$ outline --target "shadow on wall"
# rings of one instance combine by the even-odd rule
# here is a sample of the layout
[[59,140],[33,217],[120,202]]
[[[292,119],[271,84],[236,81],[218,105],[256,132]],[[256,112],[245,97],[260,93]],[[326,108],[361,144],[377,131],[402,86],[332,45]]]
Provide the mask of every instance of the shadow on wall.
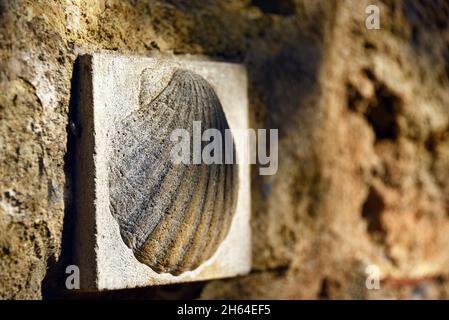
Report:
[[42,282],[42,295],[43,299],[55,299],[64,297],[65,271],[66,267],[72,264],[74,231],[75,223],[75,197],[74,193],[75,187],[75,174],[74,170],[75,166],[75,140],[80,130],[78,126],[71,120],[76,118],[76,105],[78,89],[78,70],[79,62],[77,59],[73,67],[71,82],[71,90],[70,94],[67,126],[66,130],[67,138],[66,154],[64,158],[65,185],[64,188],[64,199],[65,205],[61,246],[61,254],[58,261],[55,261],[54,256],[50,255],[49,261],[47,261],[47,273]]
[[[314,126],[307,117],[303,117],[304,108],[314,108],[307,103],[310,96],[316,96],[318,88],[317,79],[322,56],[322,44],[316,34],[304,34],[302,30],[311,29],[300,27],[300,18],[289,15],[294,13],[290,1],[281,1],[283,5],[270,2],[253,1],[261,10],[263,14],[255,21],[247,16],[239,15],[232,11],[219,10],[211,11],[217,15],[208,20],[196,13],[194,3],[172,0],[168,2],[176,9],[200,20],[191,31],[189,39],[193,44],[203,49],[205,53],[213,59],[244,63],[248,71],[251,126],[255,128],[279,129],[280,154],[290,151],[282,150],[282,139],[292,132],[297,132],[298,124],[304,126],[305,133],[312,130]],[[74,204],[76,200],[74,181],[75,141],[79,126],[68,121],[67,134],[67,153],[65,157],[65,172],[66,176],[65,195],[65,212],[61,255],[58,261],[51,260],[47,262],[48,271],[42,283],[42,294],[45,299],[73,298],[124,299],[187,299],[199,297],[206,282],[114,291],[99,293],[82,293],[66,290],[64,286],[66,277],[65,268],[72,263],[75,216]],[[283,217],[279,217],[280,222],[267,221],[266,215],[270,193],[265,191],[272,180],[286,178],[278,175],[272,178],[259,176],[257,168],[253,168],[252,185],[253,224],[257,225],[253,230],[253,241],[265,241],[266,236],[263,225],[269,223],[283,224]],[[73,71],[68,120],[76,118],[77,69],[75,64]],[[236,28],[218,30],[235,22],[244,29]],[[282,15],[282,21],[274,24],[271,14]],[[279,157],[279,168],[283,163],[283,158]],[[203,7],[217,5],[207,2]]]

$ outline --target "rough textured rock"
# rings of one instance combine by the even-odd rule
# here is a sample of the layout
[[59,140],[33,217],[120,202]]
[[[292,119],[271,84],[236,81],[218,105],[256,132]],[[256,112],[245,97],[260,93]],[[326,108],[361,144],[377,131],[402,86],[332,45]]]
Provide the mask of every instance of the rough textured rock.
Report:
[[[279,128],[279,169],[277,175],[261,177],[253,169],[253,273],[246,277],[164,288],[106,293],[100,297],[147,297],[164,298],[187,297],[216,298],[315,298],[448,297],[449,237],[449,7],[445,1],[374,1],[381,8],[381,30],[367,30],[364,25],[366,1],[181,1],[56,1],[51,5],[40,2],[19,0],[0,3],[0,149],[0,298],[36,298],[61,296],[58,286],[70,257],[71,218],[70,137],[69,110],[73,64],[78,54],[106,49],[135,54],[163,52],[201,54],[212,58],[246,63],[250,78],[250,99],[253,127]],[[377,263],[383,274],[382,291],[365,290],[365,266]]]

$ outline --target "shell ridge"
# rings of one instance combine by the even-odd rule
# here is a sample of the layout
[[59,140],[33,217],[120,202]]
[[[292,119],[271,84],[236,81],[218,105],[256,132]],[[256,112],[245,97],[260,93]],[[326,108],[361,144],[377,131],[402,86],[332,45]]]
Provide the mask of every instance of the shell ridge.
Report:
[[[221,142],[222,161],[224,156],[223,150],[225,143],[223,136],[228,124],[219,99],[212,85],[201,76],[191,71],[175,68],[167,85],[148,102],[144,101],[145,97],[151,98],[154,92],[146,89],[151,82],[151,75],[147,73],[141,79],[141,83],[139,99],[140,107],[117,123],[118,135],[114,135],[112,142],[115,162],[110,163],[110,208],[112,216],[117,220],[124,243],[131,248],[136,258],[157,272],[167,272],[178,274],[197,267],[214,253],[227,233],[233,214],[233,195],[229,193],[238,181],[233,179],[235,164],[211,163],[174,165],[170,160],[171,145],[168,138],[174,128],[193,129],[193,121],[201,121],[201,133],[210,128],[218,129],[222,133]],[[201,153],[210,141],[201,141]],[[190,146],[193,151],[193,142],[191,138]]]
[[[150,175],[149,179],[152,183],[146,188],[149,189],[149,193],[148,197],[140,199],[142,203],[147,201],[147,198],[154,199],[154,194],[159,192],[166,177],[170,168],[161,164],[160,169],[156,169],[153,173],[148,169]],[[139,238],[141,238],[136,244],[138,248],[140,248],[153,231],[154,227],[148,228],[148,224],[157,225],[162,216],[161,210],[155,210],[154,215],[156,216],[149,220],[148,223],[143,224],[136,224],[137,230],[143,232],[143,236]],[[145,215],[148,207],[154,205],[154,203],[149,203],[145,209],[137,211],[132,214],[130,219],[133,221],[142,221],[142,215]],[[159,155],[160,158],[165,158],[169,152],[167,148],[164,153]],[[171,123],[165,126],[165,127],[169,128],[171,124],[175,122],[175,117],[172,117],[170,122]],[[165,92],[161,92],[160,98],[165,100],[166,94]],[[172,88],[170,87],[163,91],[171,92]],[[179,100],[185,97],[181,95],[182,96],[177,96]],[[154,101],[155,104],[159,103],[159,101]],[[173,80],[172,85],[176,84]],[[146,228],[146,232],[140,230],[145,230]],[[141,203],[138,207],[142,206]],[[173,77],[172,79],[177,79]],[[139,170],[140,172],[144,170]],[[156,187],[153,186],[156,184]]]
[[[198,92],[197,87],[194,82],[190,81],[185,81],[188,82],[190,86],[189,87],[194,93],[193,95],[189,95],[190,101],[192,106],[197,106],[198,104]],[[174,241],[172,239],[169,242],[167,238],[171,238],[172,238],[171,235],[175,235],[177,230],[177,226],[174,226],[173,232],[169,233],[166,233],[166,237],[162,240],[166,240],[160,242],[165,243],[165,248],[163,249],[168,250],[169,245]],[[189,117],[190,131],[191,133],[192,122],[192,118],[193,118],[195,114],[195,110],[190,110],[193,108],[190,108]],[[182,218],[183,214],[179,214],[172,218],[178,221],[178,222],[181,221],[181,216]],[[161,251],[157,256],[157,258],[160,258]],[[195,103],[191,100],[196,100],[196,102]],[[191,140],[188,142],[190,143],[193,141]],[[178,218],[179,216],[179,219],[175,219]],[[167,255],[169,255],[168,252]]]
[[[173,263],[175,265],[174,270],[179,269],[179,264],[181,263],[184,256],[187,252],[191,245],[192,235],[197,231],[197,227],[200,222],[203,213],[204,201],[204,194],[207,193],[207,188],[202,192],[201,203],[201,207],[198,209],[194,209],[197,213],[192,226],[187,232],[187,237],[182,233],[178,235],[174,234],[177,239],[173,240],[175,244],[179,242],[183,238],[187,238],[187,242],[182,248],[182,250],[177,250],[176,246],[172,246],[170,251],[173,252],[169,255],[167,255]],[[204,106],[203,100],[200,100],[200,96],[201,97],[207,96],[205,89],[204,91],[203,81],[199,81],[195,82],[191,82],[194,84],[194,92],[197,92],[193,96],[195,101],[194,105],[203,120],[207,120],[206,113],[207,107]],[[205,167],[207,173],[204,178],[206,181],[207,186],[209,182],[208,178],[210,175],[210,168],[201,163],[200,167],[202,173]],[[210,126],[209,122],[202,123],[202,129]]]
[[[173,234],[176,234],[176,226],[172,226],[177,224],[177,222],[181,221],[182,216],[184,216],[184,211],[187,203],[183,204],[184,209],[179,211],[177,215],[171,217],[170,221],[163,221],[159,223],[153,232],[155,232],[160,229],[165,229],[173,231],[171,232],[165,232],[165,235],[157,235],[157,237],[160,241],[153,245],[165,246],[163,247],[166,251],[170,243],[166,238]],[[175,201],[179,200],[179,196],[178,192],[182,184],[178,184],[176,190],[173,194],[171,202],[169,205],[169,210],[175,205]],[[184,175],[188,170],[188,165],[182,164],[178,166],[182,167]],[[190,107],[188,112],[189,120],[191,120],[194,114],[194,110],[193,112]],[[160,256],[162,253],[159,249],[159,251],[156,255],[155,260],[162,258]],[[193,97],[189,94],[190,99]],[[189,121],[190,124],[193,121]]]
[[[181,264],[185,264],[185,265],[190,267],[192,262],[194,264],[195,259],[201,251],[204,244],[208,242],[209,239],[204,239],[203,236],[215,228],[210,228],[213,217],[221,213],[214,210],[212,211],[205,223],[201,229],[202,230],[196,230],[197,232],[193,234],[192,245],[191,245],[194,249],[187,248],[187,251],[182,259]],[[210,126],[213,127],[213,126],[223,134],[224,129],[226,126],[224,122],[222,117],[213,117],[216,115],[210,111],[209,116],[211,124]],[[208,104],[212,110],[215,106],[220,104],[219,100],[212,95],[208,97],[213,101]],[[220,164],[214,166],[219,167],[218,173],[218,177],[220,177],[223,170],[226,170],[226,165]],[[217,184],[214,184],[214,191],[215,195],[218,191],[217,188]],[[197,244],[198,242],[204,240],[203,243],[198,246],[194,246],[193,244]],[[222,140],[222,148],[224,147]],[[202,88],[204,90],[208,88]],[[218,121],[214,121],[215,118]],[[218,183],[221,183],[220,179]]]
[[[187,238],[187,242],[177,259],[175,263],[178,268],[184,265],[185,259],[194,253],[196,249],[194,245],[196,241],[196,237],[200,232],[202,223],[207,216],[206,211],[205,213],[204,208],[207,202],[207,188],[203,195],[200,209],[198,212],[197,217],[193,226],[188,234]],[[208,101],[201,102],[198,100],[200,96],[202,97],[207,96],[208,92],[209,94],[207,86],[204,85],[204,81],[196,81],[196,89],[198,92],[198,96],[196,94],[197,106],[201,106],[202,119],[207,120],[206,124],[203,124],[203,130],[205,130],[213,125],[212,116],[210,112],[207,112],[213,104]],[[207,168],[207,176],[205,177],[207,180],[206,184],[209,186],[211,175],[211,166],[203,163],[202,166]],[[206,142],[202,142],[202,150]],[[209,113],[209,116],[206,114]]]

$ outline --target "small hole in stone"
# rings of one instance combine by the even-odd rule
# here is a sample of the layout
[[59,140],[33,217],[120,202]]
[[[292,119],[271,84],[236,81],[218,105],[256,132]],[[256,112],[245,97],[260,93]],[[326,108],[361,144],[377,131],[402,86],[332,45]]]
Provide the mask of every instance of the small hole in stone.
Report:
[[371,187],[368,195],[363,205],[362,212],[362,217],[366,220],[368,232],[373,235],[382,235],[384,232],[381,219],[382,214],[385,208],[385,204],[382,196],[375,188]]
[[350,110],[354,111],[358,111],[360,105],[363,99],[363,98],[358,90],[352,84],[348,83],[347,86],[347,105]]
[[329,299],[329,282],[327,278],[326,277],[322,280],[321,284],[321,288],[319,294],[319,298],[322,299]]
[[294,15],[295,13],[295,4],[293,0],[252,0],[252,5],[253,5],[259,8],[263,13],[267,14],[290,15]]
[[387,139],[392,140],[396,140],[399,134],[399,126],[397,120],[397,116],[399,109],[400,99],[396,96],[384,85],[380,84],[376,90],[376,98],[371,102],[365,115],[368,121],[374,129],[377,141]]
[[367,41],[364,44],[364,48],[367,50],[372,50],[376,49],[376,47],[374,43]]
[[425,144],[426,149],[430,152],[435,152],[437,144],[437,141],[434,135],[431,135],[426,139]]

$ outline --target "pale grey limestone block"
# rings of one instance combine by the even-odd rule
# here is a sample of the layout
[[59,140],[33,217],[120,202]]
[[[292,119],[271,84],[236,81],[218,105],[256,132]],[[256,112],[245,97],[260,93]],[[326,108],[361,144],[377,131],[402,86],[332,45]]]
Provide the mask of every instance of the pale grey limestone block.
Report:
[[[238,129],[248,129],[247,77],[244,66],[229,63],[200,61],[185,57],[134,57],[100,53],[80,57],[79,73],[78,118],[80,133],[77,138],[77,179],[76,183],[77,209],[75,251],[75,260],[80,269],[82,290],[118,289],[229,277],[248,273],[251,267],[250,200],[250,169],[245,160],[246,142],[236,135]],[[169,153],[173,145],[169,138],[173,128],[183,128],[191,131],[193,120],[202,121],[202,129],[215,128],[224,134],[225,129],[230,128],[234,138],[234,154],[238,164],[172,164]]]

